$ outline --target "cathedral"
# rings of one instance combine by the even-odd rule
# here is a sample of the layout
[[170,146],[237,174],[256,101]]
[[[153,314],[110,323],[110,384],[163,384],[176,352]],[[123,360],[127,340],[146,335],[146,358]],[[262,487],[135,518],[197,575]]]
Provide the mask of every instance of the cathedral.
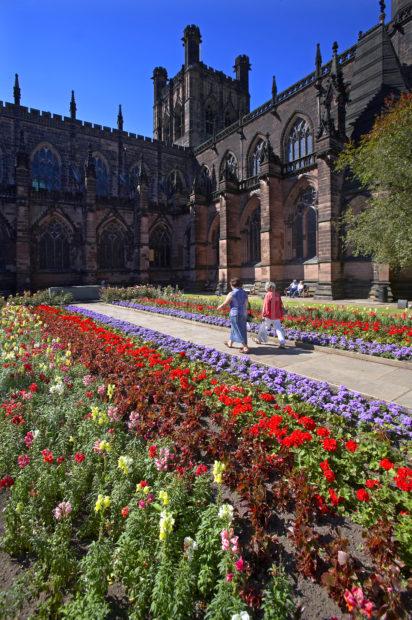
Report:
[[360,32],[352,47],[341,52],[335,42],[331,51],[314,48],[314,71],[280,93],[273,78],[271,99],[250,111],[249,74],[251,67],[249,57],[241,54],[234,59],[234,78],[206,65],[201,58],[201,32],[197,25],[188,25],[183,33],[184,61],[178,74],[170,78],[165,67],[153,69],[153,139],[125,131],[121,106],[118,111],[116,129],[77,119],[75,95],[72,91],[68,117],[23,106],[19,78],[16,74],[12,102],[0,102],[0,294],[65,285],[99,284],[103,280],[115,286],[146,282],[178,284],[188,290],[205,291],[225,290],[231,278],[237,276],[259,289],[266,280],[276,281],[281,289],[293,279],[302,279],[318,299],[412,297],[412,271],[392,273],[388,266],[374,263],[369,257],[356,257],[341,242],[339,221],[346,208],[363,209],[368,198],[347,176],[335,171],[335,160],[348,139],[356,140],[371,128],[387,97],[396,96],[412,88],[412,0],[393,0],[390,20],[384,1],[377,3],[377,22],[366,32]]

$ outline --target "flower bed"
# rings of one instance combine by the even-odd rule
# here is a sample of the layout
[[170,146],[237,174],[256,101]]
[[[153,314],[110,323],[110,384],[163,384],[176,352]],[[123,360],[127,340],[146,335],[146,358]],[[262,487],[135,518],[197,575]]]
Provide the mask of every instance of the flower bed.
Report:
[[104,323],[111,327],[142,338],[147,341],[155,342],[164,349],[173,353],[184,351],[192,361],[200,360],[219,372],[225,371],[251,383],[263,383],[269,389],[277,393],[284,393],[297,398],[328,413],[335,414],[346,420],[355,424],[375,425],[389,432],[395,437],[412,438],[412,416],[398,404],[375,400],[369,400],[341,385],[336,394],[326,382],[309,379],[282,369],[268,367],[251,361],[248,356],[236,356],[219,352],[215,349],[196,344],[176,338],[95,312],[91,310],[71,305],[67,308]]
[[[410,324],[394,323],[387,325],[381,321],[343,321],[330,318],[318,319],[311,318],[311,312],[306,316],[289,314],[289,310],[283,322],[286,338],[320,346],[324,346],[371,355],[401,360],[412,360],[412,347],[410,346],[412,331]],[[215,306],[211,305],[161,299],[139,299],[139,302],[127,301],[111,302],[119,305],[156,313],[200,322],[223,327],[229,327],[230,323],[224,311],[218,311]],[[259,323],[251,323],[251,332],[258,333]],[[259,320],[260,312],[252,311],[254,320]]]
[[[114,332],[86,318],[43,307],[37,310],[45,324],[44,335],[33,339],[34,330],[26,318],[11,323],[4,340],[20,333],[21,340],[7,346],[4,373],[10,393],[2,422],[7,449],[1,466],[8,469],[2,486],[11,486],[11,498],[7,511],[6,539],[11,550],[28,540],[46,567],[51,561],[49,547],[62,558],[70,557],[71,526],[80,518],[82,535],[94,538],[78,572],[60,561],[54,563],[51,583],[58,583],[57,605],[61,604],[61,589],[77,579],[73,600],[66,604],[66,617],[81,617],[97,603],[104,607],[108,574],[119,580],[131,600],[136,617],[205,617],[215,619],[254,617],[289,618],[287,588],[277,568],[267,587],[267,571],[282,547],[280,530],[287,530],[295,548],[296,569],[307,578],[319,580],[343,608],[370,617],[405,618],[400,599],[402,561],[397,557],[400,552],[407,561],[410,534],[406,512],[410,511],[411,470],[404,466],[403,457],[383,433],[353,429],[341,419],[284,393],[278,394],[218,374],[203,362],[189,360],[194,344],[169,354],[178,341],[174,338],[162,352],[147,344],[156,332],[139,333],[140,340]],[[347,539],[332,532],[326,540],[317,526],[329,526],[336,513],[368,526],[366,542],[373,566],[366,571]],[[230,508],[222,509],[221,482],[233,494],[236,520]],[[214,460],[213,474],[217,500],[211,501],[210,470]],[[147,502],[148,492],[143,482],[154,489],[154,501]],[[28,427],[42,423],[41,433],[26,432]],[[136,327],[118,321],[114,327],[125,330]],[[40,415],[50,398],[55,399],[51,410]],[[315,584],[311,586],[316,599],[322,596]],[[287,601],[281,610],[275,606],[279,598]],[[41,544],[51,536],[55,546]],[[61,395],[70,400],[61,408]]]

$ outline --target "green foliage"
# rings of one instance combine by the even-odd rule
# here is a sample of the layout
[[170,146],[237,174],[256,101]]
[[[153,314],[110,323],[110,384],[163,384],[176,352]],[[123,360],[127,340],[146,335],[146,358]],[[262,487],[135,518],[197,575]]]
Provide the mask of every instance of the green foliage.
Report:
[[262,607],[264,613],[263,620],[287,620],[293,617],[295,607],[292,596],[292,588],[289,582],[282,566],[273,565],[271,571],[271,579],[264,593]]
[[[47,289],[33,293],[26,291],[22,294],[8,297],[7,303],[14,305],[35,306],[45,304],[52,306],[64,306],[69,304],[73,301],[73,297],[71,293],[55,293],[51,294]],[[1,300],[4,298],[0,298],[0,309],[3,304]]]
[[337,170],[342,171],[349,167],[352,175],[372,196],[368,201],[368,208],[359,214],[349,210],[342,220],[347,231],[346,242],[353,246],[355,255],[371,255],[378,263],[387,263],[394,268],[401,268],[412,264],[412,237],[410,233],[412,226],[412,94],[402,96],[396,103],[392,102],[382,116],[377,119],[373,128],[369,134],[363,137],[358,145],[350,143],[346,146],[338,161]]
[[130,287],[108,287],[101,290],[101,300],[105,302],[122,301],[126,301],[143,298],[156,298],[172,300],[176,300],[181,297],[181,293],[178,287],[174,287],[170,285],[165,287],[157,286],[146,284],[148,285],[138,285]]

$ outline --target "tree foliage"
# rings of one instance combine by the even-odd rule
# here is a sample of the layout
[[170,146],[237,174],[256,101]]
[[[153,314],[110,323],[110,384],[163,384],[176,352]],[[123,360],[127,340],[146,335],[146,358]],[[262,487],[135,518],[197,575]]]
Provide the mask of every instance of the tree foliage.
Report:
[[370,133],[362,137],[359,144],[348,143],[339,158],[336,167],[339,172],[349,167],[350,173],[370,195],[367,208],[361,214],[356,214],[350,208],[344,216],[343,221],[346,232],[345,242],[352,247],[355,255],[371,255],[376,262],[389,264],[393,268],[400,268],[412,265],[412,93],[402,95],[400,99],[388,101],[385,111],[376,120]]

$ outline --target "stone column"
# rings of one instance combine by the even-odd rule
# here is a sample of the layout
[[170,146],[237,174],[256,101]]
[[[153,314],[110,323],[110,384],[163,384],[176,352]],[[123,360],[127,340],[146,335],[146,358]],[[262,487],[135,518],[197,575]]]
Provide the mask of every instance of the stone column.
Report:
[[22,292],[31,288],[31,267],[30,244],[30,213],[29,194],[30,182],[29,159],[23,144],[23,139],[21,136],[21,144],[17,153],[15,174],[16,182],[16,205],[17,209],[16,226],[16,288],[17,292]]
[[279,162],[268,160],[261,164],[260,189],[261,229],[261,265],[256,270],[257,280],[262,284],[267,281],[274,281],[281,287],[283,286],[284,256],[284,215],[283,200],[281,182],[281,168]]
[[136,206],[137,210],[137,227],[138,235],[135,240],[134,251],[134,268],[138,274],[139,282],[149,282],[149,224],[148,220],[149,198],[148,184],[142,168],[139,183],[137,190],[137,197],[138,203]]
[[94,161],[90,150],[86,172],[85,182],[86,190],[86,232],[85,255],[85,266],[86,270],[85,279],[85,283],[90,284],[97,284],[97,249],[96,226],[96,175]]
[[190,225],[191,229],[190,242],[190,256],[189,279],[193,286],[196,282],[196,288],[203,289],[205,283],[208,279],[208,271],[210,267],[207,260],[208,236],[207,200],[203,195],[193,192],[190,196]]
[[340,259],[339,234],[339,219],[341,211],[341,204],[342,174],[334,172],[334,165],[337,155],[342,145],[328,136],[317,141],[318,189],[318,235],[317,239],[318,249],[317,253],[319,269],[318,281],[315,292],[315,297],[321,299],[337,299],[344,297],[342,263]]
[[222,291],[228,290],[229,282],[231,278],[240,276],[241,264],[241,240],[239,227],[240,215],[240,205],[239,194],[234,192],[234,188],[230,182],[225,181],[220,184],[221,188],[219,209],[220,213],[220,231],[219,254],[219,285]]

